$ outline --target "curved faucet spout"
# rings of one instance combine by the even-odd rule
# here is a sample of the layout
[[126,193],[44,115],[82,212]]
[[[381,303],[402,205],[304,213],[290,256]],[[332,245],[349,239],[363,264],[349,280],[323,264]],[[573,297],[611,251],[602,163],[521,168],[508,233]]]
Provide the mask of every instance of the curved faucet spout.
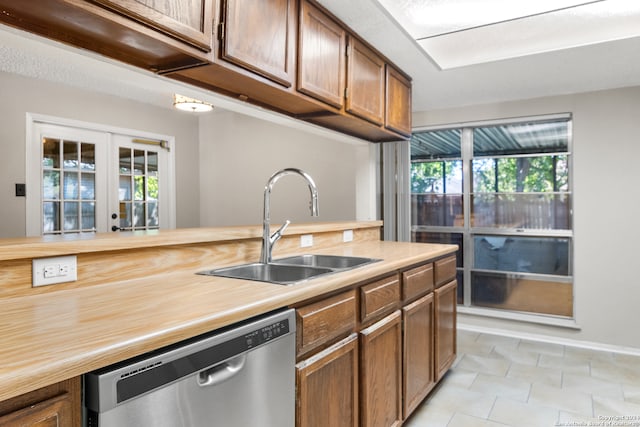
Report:
[[295,174],[300,176],[307,181],[310,192],[310,211],[312,216],[318,216],[318,194],[316,184],[309,174],[297,168],[286,168],[274,173],[269,179],[265,187],[264,194],[263,227],[263,231],[262,246],[260,260],[261,263],[270,263],[272,259],[271,255],[273,246],[281,236],[282,232],[289,222],[288,219],[283,227],[278,230],[272,237],[270,234],[270,194],[276,182],[285,175]]

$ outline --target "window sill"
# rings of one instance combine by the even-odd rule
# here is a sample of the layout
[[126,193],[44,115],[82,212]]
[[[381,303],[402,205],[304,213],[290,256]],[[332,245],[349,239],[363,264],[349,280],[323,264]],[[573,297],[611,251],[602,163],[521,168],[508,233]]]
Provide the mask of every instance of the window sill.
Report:
[[578,330],[582,329],[581,328],[574,319],[570,318],[546,315],[540,315],[507,311],[473,307],[467,307],[458,305],[457,312],[461,314],[495,318],[508,320],[552,326]]

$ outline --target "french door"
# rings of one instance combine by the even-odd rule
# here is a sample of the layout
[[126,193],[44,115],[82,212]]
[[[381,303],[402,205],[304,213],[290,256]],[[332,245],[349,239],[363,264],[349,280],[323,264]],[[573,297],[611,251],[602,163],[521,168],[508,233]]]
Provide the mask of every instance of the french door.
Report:
[[175,211],[173,175],[173,160],[169,149],[171,141],[166,137],[120,129],[104,128],[94,125],[83,126],[36,121],[31,124],[31,139],[27,152],[27,236],[159,229],[175,227]]

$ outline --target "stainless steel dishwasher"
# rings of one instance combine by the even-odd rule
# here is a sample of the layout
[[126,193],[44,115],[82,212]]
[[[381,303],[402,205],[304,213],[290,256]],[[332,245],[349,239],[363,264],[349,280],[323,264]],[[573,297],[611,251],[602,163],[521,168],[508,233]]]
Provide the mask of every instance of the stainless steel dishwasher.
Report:
[[90,373],[85,375],[84,404],[86,427],[138,427],[142,426],[167,427],[293,427],[295,423],[295,323],[294,310],[282,310],[210,334]]

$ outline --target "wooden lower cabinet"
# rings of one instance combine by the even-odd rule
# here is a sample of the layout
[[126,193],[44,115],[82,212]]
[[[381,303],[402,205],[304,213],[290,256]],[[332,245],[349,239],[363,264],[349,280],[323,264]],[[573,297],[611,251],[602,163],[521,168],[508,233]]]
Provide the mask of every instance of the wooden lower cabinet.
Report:
[[401,408],[402,396],[401,378],[402,374],[402,348],[401,343],[402,319],[400,310],[395,312],[360,332],[360,381],[361,385],[360,396],[361,427],[384,427],[401,426],[403,417]]
[[[296,427],[399,427],[404,423],[443,377],[456,359],[456,325],[457,283],[455,279],[455,257],[447,257],[394,272],[344,292],[297,307],[297,330],[298,345]],[[435,287],[436,277],[443,282]]]
[[403,415],[405,419],[411,414],[433,388],[436,384],[434,368],[434,293],[429,294],[402,308],[403,316],[403,367],[403,394],[404,398]]
[[320,348],[347,336],[356,329],[356,296],[355,291],[351,290],[302,307],[296,310],[296,329],[297,353],[299,357],[306,357],[305,354]]
[[457,282],[454,280],[434,290],[435,304],[435,359],[436,381],[440,380],[451,366],[455,360],[457,352],[456,341]]
[[81,421],[81,383],[80,376],[72,379],[48,386],[8,400],[0,402],[0,426],[7,427],[81,427]]
[[296,427],[358,427],[359,417],[358,408],[358,334],[353,334],[348,337],[319,353],[301,362],[296,365],[296,386],[297,390],[296,413]]

